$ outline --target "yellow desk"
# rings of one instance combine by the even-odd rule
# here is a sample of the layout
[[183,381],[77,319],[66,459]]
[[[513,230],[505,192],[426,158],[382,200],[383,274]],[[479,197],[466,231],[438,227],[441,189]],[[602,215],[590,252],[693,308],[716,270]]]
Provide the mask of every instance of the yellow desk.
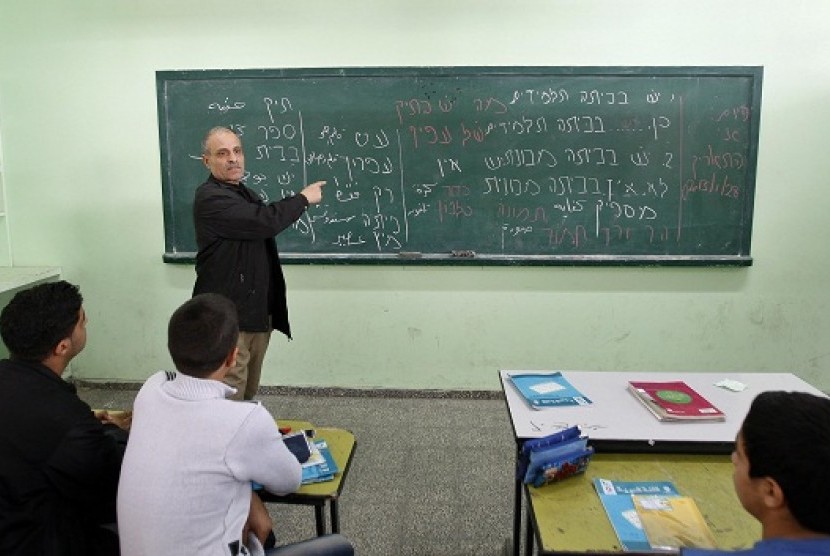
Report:
[[[356,440],[353,434],[348,430],[335,428],[315,428],[315,435],[315,439],[322,439],[326,441],[333,457],[340,471],[333,480],[324,482],[302,485],[297,492],[283,496],[278,496],[263,490],[258,492],[263,502],[270,503],[296,504],[314,506],[317,534],[323,536],[326,532],[324,510],[327,503],[330,508],[331,530],[333,534],[339,532],[339,507],[338,503],[356,447]],[[309,429],[313,428],[310,423],[301,421],[293,421],[278,419],[279,427],[291,427],[293,431]]]
[[596,454],[585,474],[569,478],[561,482],[537,488],[530,486],[525,487],[528,503],[528,542],[532,543],[535,537],[541,555],[558,554],[621,554],[622,549],[592,484],[594,478],[627,481],[672,481],[681,494],[693,497],[717,540],[719,548],[730,550],[749,547],[760,538],[760,525],[741,506],[733,489],[731,457],[724,455],[648,454]]

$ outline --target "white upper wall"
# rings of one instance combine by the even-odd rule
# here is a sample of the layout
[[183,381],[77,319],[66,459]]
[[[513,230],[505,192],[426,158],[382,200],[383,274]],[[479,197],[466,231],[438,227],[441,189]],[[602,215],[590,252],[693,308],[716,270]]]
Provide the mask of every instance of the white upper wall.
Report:
[[295,342],[275,336],[265,366],[263,384],[387,387],[498,389],[498,368],[546,368],[604,370],[792,371],[821,388],[830,390],[830,315],[826,282],[830,236],[826,214],[830,161],[824,142],[830,119],[825,99],[830,98],[830,3],[820,0],[786,3],[756,0],[691,2],[594,0],[442,1],[249,1],[90,0],[0,3],[0,110],[4,155],[3,178],[15,265],[61,266],[67,279],[81,285],[90,319],[88,349],[73,363],[74,375],[87,379],[142,380],[157,369],[171,367],[166,351],[166,322],[172,310],[191,295],[193,268],[162,263],[164,244],[155,81],[156,70],[292,67],[504,65],[759,65],[765,68],[752,252],[756,264],[748,268],[454,268],[288,266],[286,272]]

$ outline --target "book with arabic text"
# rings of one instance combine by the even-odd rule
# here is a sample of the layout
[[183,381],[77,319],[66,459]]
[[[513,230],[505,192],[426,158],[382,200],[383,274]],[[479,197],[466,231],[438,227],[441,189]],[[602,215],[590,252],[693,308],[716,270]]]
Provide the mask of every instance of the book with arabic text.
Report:
[[649,551],[651,547],[634,504],[632,494],[645,494],[669,496],[679,495],[673,483],[665,481],[642,481],[638,482],[609,480],[601,478],[594,478],[593,484],[605,511],[623,550],[628,551]]
[[683,381],[650,382],[642,381],[630,381],[628,389],[659,421],[699,421],[703,420],[722,421],[726,415]]

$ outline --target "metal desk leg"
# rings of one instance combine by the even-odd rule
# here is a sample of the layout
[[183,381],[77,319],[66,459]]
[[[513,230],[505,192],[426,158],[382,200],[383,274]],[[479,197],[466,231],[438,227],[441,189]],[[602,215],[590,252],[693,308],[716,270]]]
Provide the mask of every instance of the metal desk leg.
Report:
[[530,500],[527,501],[528,506],[528,510],[526,516],[526,524],[525,547],[525,556],[532,556],[534,549],[534,536],[532,514],[530,507]]
[[520,447],[517,443],[516,466],[515,476],[516,474],[514,493],[514,511],[513,538],[513,550],[512,554],[516,556],[520,555],[521,535],[522,507],[522,483],[518,476],[519,459],[520,451]]
[[337,499],[331,499],[330,503],[331,525],[332,533],[339,533],[339,508]]
[[314,506],[316,527],[317,535],[321,536],[325,535],[325,526],[323,509],[324,509],[322,504],[315,504]]

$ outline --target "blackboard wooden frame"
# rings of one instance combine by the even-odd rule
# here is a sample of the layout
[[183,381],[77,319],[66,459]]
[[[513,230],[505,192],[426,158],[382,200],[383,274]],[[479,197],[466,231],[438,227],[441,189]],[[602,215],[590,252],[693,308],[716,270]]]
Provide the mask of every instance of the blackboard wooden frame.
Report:
[[[596,208],[596,246],[591,251],[579,252],[578,231],[566,237],[564,232],[560,241],[553,224],[544,249],[516,250],[511,247],[501,253],[479,248],[476,242],[482,236],[474,231],[468,239],[471,245],[446,245],[437,227],[424,226],[422,236],[427,237],[426,247],[413,249],[392,236],[385,237],[388,246],[394,239],[394,251],[381,252],[381,242],[375,233],[378,252],[360,252],[349,246],[331,243],[334,247],[322,251],[306,250],[301,242],[294,243],[286,234],[295,232],[288,230],[278,237],[282,262],[303,264],[405,264],[406,265],[660,265],[660,266],[747,266],[753,263],[750,255],[763,69],[761,67],[435,67],[435,68],[315,68],[315,69],[183,70],[183,71],[157,71],[158,114],[161,152],[162,188],[165,221],[165,252],[162,260],[172,263],[191,263],[195,260],[195,241],[192,238],[191,203],[193,190],[206,177],[206,171],[198,160],[198,142],[206,130],[214,125],[227,125],[243,133],[249,169],[254,154],[261,154],[275,147],[250,141],[243,129],[264,121],[246,120],[236,117],[254,103],[236,100],[233,91],[251,87],[251,94],[268,104],[268,114],[275,112],[281,100],[306,112],[311,120],[316,110],[332,112],[325,104],[337,105],[334,113],[345,114],[361,95],[351,96],[344,92],[342,100],[318,90],[346,89],[351,85],[372,82],[389,88],[391,96],[380,98],[378,111],[386,110],[384,118],[394,111],[398,118],[399,127],[413,134],[402,141],[400,128],[398,132],[398,150],[405,141],[417,142],[419,132],[422,143],[441,146],[447,136],[441,137],[437,125],[423,125],[426,120],[416,121],[428,107],[434,115],[430,123],[441,123],[439,111],[455,101],[469,125],[463,119],[446,126],[447,133],[459,144],[463,138],[475,149],[477,146],[476,130],[481,135],[483,129],[488,131],[483,137],[490,141],[490,133],[499,141],[497,135],[503,131],[506,137],[510,126],[491,120],[488,125],[485,107],[507,108],[511,100],[516,104],[525,102],[525,119],[545,120],[545,133],[527,143],[540,152],[558,141],[573,141],[570,134],[580,124],[608,126],[608,142],[582,150],[587,160],[592,152],[628,151],[631,162],[642,161],[642,153],[650,149],[642,146],[644,136],[653,135],[656,145],[659,133],[664,133],[658,118],[665,118],[665,129],[681,130],[676,134],[678,144],[660,143],[667,157],[676,146],[678,149],[679,165],[691,165],[690,158],[724,175],[679,179],[664,191],[677,188],[681,206],[679,213],[691,204],[688,199],[706,199],[699,206],[717,206],[718,202],[729,203],[729,210],[717,208],[712,217],[703,208],[698,215],[692,211],[688,225],[677,218],[677,242],[680,242],[681,230],[715,230],[710,236],[690,243],[696,243],[683,249],[673,249],[671,236],[676,232],[665,225],[662,240],[658,237],[655,248],[655,228],[650,230],[650,243],[643,239],[647,233],[644,228],[613,226],[619,228],[619,245],[608,239],[618,232],[611,232],[612,224],[600,226],[600,209]],[[511,210],[526,214],[525,206],[504,209],[489,198],[476,211],[485,215],[478,220],[469,220],[478,226],[508,226],[494,221]],[[299,166],[303,168],[295,172],[295,182],[282,192],[298,191],[305,179],[312,180],[307,171],[313,160],[319,165],[321,156],[309,158],[309,151],[303,150]],[[576,142],[554,152],[564,160],[566,150],[570,162],[582,164]],[[634,131],[617,123],[616,130],[601,121],[645,121],[650,116],[654,125],[642,125]],[[367,128],[389,130],[388,118],[378,125],[376,114],[360,115]],[[546,207],[553,206],[572,221],[578,217],[568,213],[560,198],[546,198]],[[418,158],[400,159],[401,192],[404,192],[405,162],[414,167],[423,166]],[[505,140],[502,150],[506,154],[516,153],[515,159],[521,157],[519,140]],[[452,216],[454,200],[423,203],[419,206],[431,208],[437,205]],[[492,81],[495,93],[488,97],[478,90],[465,97],[465,85],[472,91],[483,83],[488,87]],[[370,215],[377,222],[391,217],[382,213],[378,204],[378,214],[368,215],[363,211],[364,228],[369,229]],[[541,115],[526,106],[533,102],[546,103],[553,108]],[[526,82],[537,86],[541,80],[554,84],[548,89],[520,89]],[[191,178],[183,180],[176,174],[176,167],[190,165]],[[481,187],[485,180],[495,180],[495,177],[473,174],[471,181]],[[637,212],[655,211],[645,205],[627,206],[634,218]],[[285,85],[288,97],[271,93],[274,84]],[[660,176],[639,176],[651,189]],[[612,197],[612,179],[616,174],[607,174],[603,179],[608,181],[608,202]],[[684,100],[698,95],[698,106],[683,105]],[[612,112],[632,99],[625,115]],[[331,199],[335,190],[331,182],[325,187],[326,197]],[[586,137],[596,129],[575,130],[578,137]],[[721,152],[718,147],[727,140],[733,152]],[[629,177],[617,179],[614,186],[621,190]],[[458,85],[454,91],[440,88],[454,80]],[[562,90],[561,98],[569,97],[557,107],[554,96]],[[650,110],[664,101],[670,111]],[[528,234],[534,226],[517,226],[514,228]],[[529,178],[523,183],[537,185],[542,178]],[[552,193],[558,186],[552,176],[548,188]],[[710,122],[734,122],[735,129]],[[567,251],[568,239],[578,246]],[[672,206],[658,207],[671,215]],[[488,182],[487,188],[499,187],[496,181]],[[570,103],[568,110],[557,112],[556,109]],[[200,110],[191,113],[189,106],[198,105]],[[614,210],[622,217],[621,202]],[[323,217],[309,216],[309,224]],[[578,223],[574,226],[584,232],[587,227]],[[347,113],[343,129],[350,127]],[[518,120],[513,122],[513,130],[519,130]],[[604,203],[602,210],[608,211],[611,203]],[[318,172],[313,179],[327,179]],[[449,192],[458,185],[443,186]],[[180,134],[179,130],[189,127],[188,133]],[[599,245],[600,238],[605,237],[605,246]],[[645,195],[639,183],[635,187]],[[635,98],[639,99],[639,107],[635,107]],[[503,248],[505,232],[501,231]],[[323,87],[332,83],[339,87]],[[569,93],[570,84],[577,83]],[[662,95],[661,100],[648,103]],[[679,87],[677,95],[671,89]],[[480,119],[489,127],[483,128]],[[633,245],[633,252],[625,251]],[[726,190],[730,186],[734,195]],[[273,98],[264,96],[267,91]]]

